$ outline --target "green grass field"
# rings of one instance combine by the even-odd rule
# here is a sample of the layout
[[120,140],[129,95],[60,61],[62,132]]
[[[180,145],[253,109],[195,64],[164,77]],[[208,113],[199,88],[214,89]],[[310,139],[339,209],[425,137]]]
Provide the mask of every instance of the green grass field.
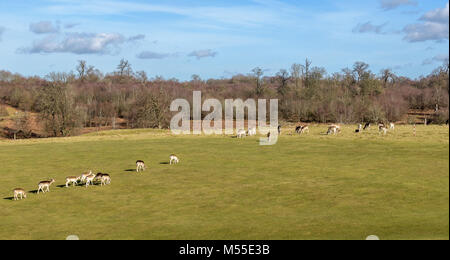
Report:
[[[412,136],[412,126],[400,126],[386,136],[379,135],[376,129],[357,135],[353,133],[354,126],[346,126],[339,136],[326,136],[320,133],[325,132],[325,126],[311,126],[311,133],[301,136],[284,131],[276,146],[260,146],[256,137],[241,140],[227,136],[172,136],[167,131],[144,130],[125,130],[104,132],[69,138],[9,141],[0,139],[0,239],[64,239],[73,233],[83,239],[363,239],[370,235],[376,235],[383,239],[449,239],[449,128],[445,126],[417,126],[417,136]],[[113,177],[111,186],[69,187],[57,187],[64,184],[66,176],[77,175],[89,169],[108,173]],[[29,194],[27,199],[20,201],[11,200],[13,188],[21,187],[29,191],[36,190],[38,182],[50,178],[57,179],[49,194]],[[138,174],[133,171],[137,158],[147,162],[148,171]],[[178,154],[182,162],[175,166],[167,165],[170,153]]]

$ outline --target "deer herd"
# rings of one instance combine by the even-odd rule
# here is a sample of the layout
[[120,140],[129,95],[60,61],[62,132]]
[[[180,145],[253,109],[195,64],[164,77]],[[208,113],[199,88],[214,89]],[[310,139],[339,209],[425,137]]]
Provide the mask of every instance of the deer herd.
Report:
[[[87,188],[90,185],[98,185],[102,186],[111,184],[111,175],[104,173],[100,173],[94,174],[90,169],[90,171],[83,173],[79,176],[70,176],[66,177],[65,185],[60,186],[69,188],[71,184],[73,188],[74,186],[83,185]],[[38,183],[38,189],[36,192],[38,195],[41,191],[43,193],[50,192],[50,186],[55,183],[55,179],[50,179]],[[13,200],[21,200],[27,197],[27,192],[22,188],[17,188],[13,190]],[[136,163],[136,172],[138,173],[146,170],[145,162],[139,159]],[[175,154],[171,154],[169,158],[170,159],[169,164],[177,164],[180,162],[179,158]]]
[[[91,171],[80,174],[80,176],[72,176],[66,177],[65,187],[67,188],[71,186],[84,185],[86,188],[90,185],[94,185],[98,183],[101,186],[107,185],[111,184],[111,175],[104,173],[99,173],[95,174]],[[39,194],[39,192],[45,193],[50,191],[50,186],[56,181],[53,179],[38,182],[38,189],[36,193]],[[395,127],[394,123],[378,123],[378,129],[380,134],[386,135],[389,130],[394,130]],[[243,138],[246,136],[256,136],[256,128],[252,127],[246,131],[241,129],[237,131],[237,138]],[[14,195],[13,200],[17,200],[27,198],[27,194],[23,188],[17,188],[12,191]],[[326,135],[336,135],[341,132],[341,127],[336,124],[328,125]],[[309,133],[309,127],[306,123],[301,125],[297,125],[294,133],[301,134]],[[136,172],[138,173],[146,170],[145,162],[141,160],[136,160]],[[369,130],[371,123],[369,122],[363,125],[359,123],[355,133],[359,133],[365,130]],[[171,154],[169,158],[169,165],[178,164],[180,160],[175,154]],[[279,135],[281,133],[281,126],[279,125],[277,129]],[[266,137],[270,140],[271,136],[271,132],[269,131]]]
[[[388,123],[388,124],[381,122],[378,126],[379,133],[386,135],[389,130],[394,130],[395,126],[394,123]],[[236,132],[237,133],[236,137],[240,139],[246,136],[252,136],[256,135],[256,128],[251,128],[247,131],[241,129]],[[336,135],[341,132],[341,126],[336,124],[332,124],[327,127],[326,135]],[[295,133],[302,134],[309,133],[309,125],[305,124],[300,124],[302,125],[297,125],[295,129]],[[369,130],[371,126],[370,121],[363,126],[362,124],[358,124],[357,128],[354,133],[359,133],[365,130]],[[267,134],[267,139],[271,137],[271,133],[270,130]],[[281,134],[281,126],[278,126],[278,134]]]

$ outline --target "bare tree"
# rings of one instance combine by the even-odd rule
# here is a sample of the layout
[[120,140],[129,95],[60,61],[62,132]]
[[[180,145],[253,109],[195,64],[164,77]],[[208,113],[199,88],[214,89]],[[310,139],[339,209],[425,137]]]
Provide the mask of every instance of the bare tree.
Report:
[[148,77],[146,72],[144,71],[137,71],[136,73],[137,79],[141,84],[146,85],[146,84],[148,81]]
[[128,61],[129,60],[122,59],[121,60],[118,66],[117,67],[117,73],[119,77],[123,80],[123,79],[128,78],[132,76],[133,72],[131,65]]
[[382,82],[385,88],[389,82],[389,79],[393,84],[394,82],[396,77],[394,73],[393,73],[391,69],[382,69],[380,73]]
[[254,78],[255,78],[256,84],[256,95],[261,95],[264,91],[262,82],[262,78],[263,74],[264,74],[262,69],[258,67],[257,67],[252,70]]
[[63,84],[57,81],[50,83],[42,88],[39,99],[39,112],[44,122],[47,133],[51,136],[69,136],[76,127],[78,125],[77,118],[74,107],[74,101],[73,97],[69,91],[67,84]]
[[288,91],[287,86],[288,88],[288,84],[289,78],[290,80],[289,74],[285,69],[281,69],[276,75],[276,76],[279,81],[279,85],[280,84],[277,89],[279,94],[283,96],[286,95],[287,91]]
[[303,65],[294,63],[291,67],[291,75],[294,81],[296,89],[300,88],[299,87],[302,76],[303,76],[305,67]]
[[362,78],[364,74],[365,73],[366,73],[369,66],[367,63],[362,62],[358,61],[359,62],[355,62],[353,66],[353,73],[357,74],[356,75],[357,82],[359,82]]
[[86,61],[82,60],[77,61],[79,62],[77,67],[76,69],[78,73],[78,77],[82,83],[83,82],[84,82],[87,72],[87,66]]

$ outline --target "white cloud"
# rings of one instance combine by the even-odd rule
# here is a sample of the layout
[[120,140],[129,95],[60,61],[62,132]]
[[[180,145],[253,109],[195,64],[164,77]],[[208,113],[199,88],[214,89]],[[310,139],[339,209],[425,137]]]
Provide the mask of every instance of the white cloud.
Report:
[[384,33],[382,31],[383,27],[388,23],[386,23],[379,25],[374,25],[369,21],[370,22],[362,23],[363,24],[359,23],[353,30],[352,29],[353,33],[373,33],[380,34]]
[[417,6],[417,2],[416,1],[408,0],[380,0],[381,8],[387,11],[387,10],[391,10],[399,7],[403,5],[406,5]]
[[176,56],[176,54],[166,53],[160,53],[148,51],[143,51],[137,55],[137,58],[142,59],[162,59],[170,57]]
[[196,57],[198,59],[206,58],[207,57],[215,57],[217,54],[217,52],[211,50],[211,49],[208,49],[204,50],[198,50],[194,51],[187,55],[190,57]]
[[410,24],[404,27],[403,32],[407,35],[405,35],[404,39],[410,42],[418,42],[431,40],[438,41],[449,40],[449,3],[447,3],[445,7],[436,9],[426,13],[420,19],[423,23]]
[[67,23],[69,24],[65,24],[64,27],[66,29],[70,29],[75,27],[81,24],[77,23]]
[[31,32],[38,34],[43,34],[54,33],[59,32],[59,26],[57,25],[53,25],[53,23],[49,21],[40,21],[42,22],[32,23],[30,24],[29,28]]
[[444,24],[434,23],[430,22],[426,22],[421,24],[411,24],[406,26],[402,31],[406,34],[404,39],[410,42],[418,42],[432,40],[437,41],[441,41],[449,38],[449,26]]
[[428,12],[421,17],[421,20],[432,22],[440,23],[444,24],[447,23],[448,25],[449,21],[449,4],[448,2],[444,8],[438,8],[434,10]]
[[449,54],[440,54],[425,60],[422,63],[423,66],[432,64],[436,62],[441,62],[439,63],[445,62],[449,60]]
[[142,34],[137,34],[139,35],[132,36],[127,39],[127,41],[134,42],[132,41],[137,41],[145,39],[146,36]]
[[114,33],[66,33],[62,39],[54,35],[49,36],[41,40],[34,42],[31,47],[19,49],[19,52],[32,53],[62,53],[85,54],[110,54],[113,48],[119,48],[119,46],[125,42],[125,37],[120,34]]

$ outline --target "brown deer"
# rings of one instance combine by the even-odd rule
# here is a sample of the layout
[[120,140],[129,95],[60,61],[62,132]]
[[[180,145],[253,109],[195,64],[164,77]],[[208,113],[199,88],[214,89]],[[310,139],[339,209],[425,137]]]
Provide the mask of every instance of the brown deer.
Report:
[[20,196],[20,200],[24,199],[22,198],[27,198],[27,196],[25,190],[21,188],[17,188],[13,190],[14,196],[14,200],[18,200],[19,194]]
[[140,160],[137,160],[136,163],[136,172],[143,171],[147,168],[146,167],[144,161]]
[[39,194],[39,191],[42,191],[43,193],[48,192],[50,191],[49,187],[56,181],[53,179],[52,179],[48,181],[41,181],[38,185],[38,189],[37,194]]
[[81,176],[77,177],[78,176],[68,176],[70,177],[66,177],[66,182],[65,186],[68,187],[69,187],[69,184],[72,183],[72,187],[73,186],[77,185],[78,182],[81,178]]

